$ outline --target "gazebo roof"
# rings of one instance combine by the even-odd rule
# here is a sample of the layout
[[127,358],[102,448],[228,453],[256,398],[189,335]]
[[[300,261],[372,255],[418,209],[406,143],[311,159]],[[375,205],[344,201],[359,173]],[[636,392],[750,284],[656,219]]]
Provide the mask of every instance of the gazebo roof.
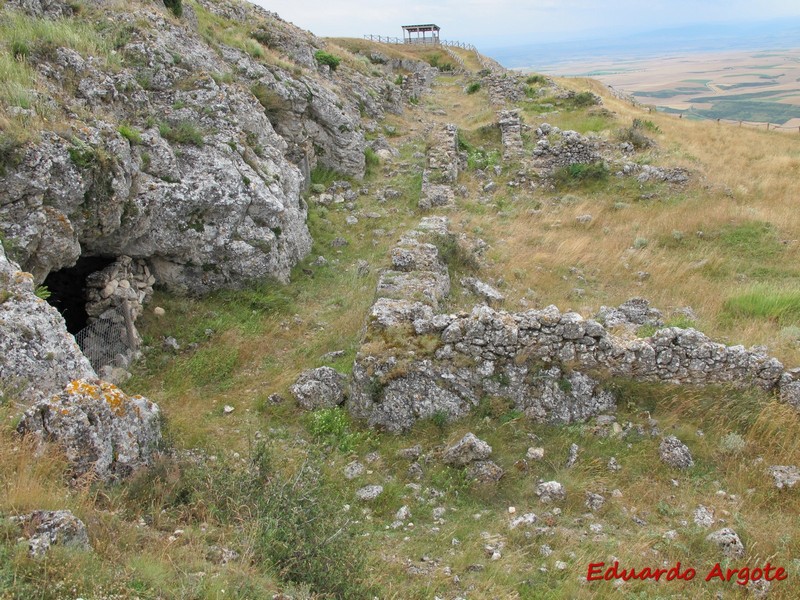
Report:
[[431,31],[439,31],[440,27],[435,24],[421,24],[417,25],[408,25],[402,26],[402,29],[408,31],[412,32]]

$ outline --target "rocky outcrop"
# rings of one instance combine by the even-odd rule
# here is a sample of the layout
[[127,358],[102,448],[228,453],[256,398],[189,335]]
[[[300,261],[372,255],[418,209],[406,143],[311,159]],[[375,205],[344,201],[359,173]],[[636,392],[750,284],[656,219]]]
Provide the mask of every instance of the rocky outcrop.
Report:
[[98,122],[83,129],[82,136],[69,141],[54,134],[44,134],[40,143],[27,149],[17,168],[4,178],[7,193],[3,195],[0,216],[5,235],[14,241],[24,268],[30,268],[40,283],[49,271],[73,264],[80,255],[145,257],[158,282],[174,290],[199,293],[222,287],[236,287],[256,277],[272,276],[285,281],[292,266],[310,250],[310,237],[305,223],[306,209],[300,197],[301,174],[284,156],[286,142],[275,133],[257,101],[238,87],[217,83],[209,76],[196,77],[190,90],[173,90],[165,94],[171,106],[161,112],[165,125],[143,131],[134,145],[107,122]]
[[69,17],[73,15],[75,11],[72,5],[61,0],[8,0],[7,5],[11,7],[17,8],[33,16],[51,18]]
[[8,259],[0,243],[0,396],[5,400],[19,401],[27,404],[58,393],[73,378],[95,378],[95,373],[72,336],[67,332],[63,318],[54,307],[35,295],[35,289],[32,274],[21,271],[18,265]]
[[38,510],[31,513],[14,517],[9,519],[21,529],[22,537],[27,540],[30,556],[37,558],[43,557],[52,546],[68,547],[86,551],[92,550],[84,523],[69,510],[49,511]]
[[39,444],[53,443],[59,446],[70,465],[72,478],[91,477],[105,482],[127,478],[136,470],[150,463],[161,441],[161,423],[159,407],[142,396],[128,396],[114,385],[97,380],[76,380],[69,383],[61,393],[48,400],[40,401],[25,412],[17,428],[23,436],[32,436]]
[[[224,287],[238,287],[255,278],[272,277],[286,281],[293,266],[308,253],[311,241],[305,224],[306,208],[300,194],[313,166],[322,165],[354,177],[363,176],[365,164],[362,117],[374,119],[403,109],[403,93],[390,64],[360,69],[352,57],[334,71],[317,63],[315,52],[327,44],[255,5],[227,0],[202,0],[196,7],[185,5],[183,18],[176,21],[160,3],[137,6],[137,11],[115,10],[115,22],[126,34],[113,39],[121,65],[103,56],[87,56],[63,46],[41,54],[31,50],[38,74],[36,84],[64,110],[49,120],[61,123],[58,132],[44,130],[27,145],[16,149],[0,180],[0,232],[14,244],[19,262],[40,284],[49,272],[73,265],[80,256],[127,257],[144,260],[159,284],[176,291],[198,293]],[[71,4],[57,0],[17,0],[11,4],[34,16],[56,17],[73,15]],[[198,33],[198,13],[227,22],[235,42],[231,45]],[[75,19],[106,21],[103,8],[89,4]],[[431,67],[418,65],[418,71],[425,74]],[[426,74],[420,86],[431,84]]]
[[344,391],[345,377],[330,367],[325,366],[305,371],[299,376],[295,384],[291,386],[290,390],[300,406],[307,410],[313,410],[321,408],[330,408],[340,405],[344,400]]

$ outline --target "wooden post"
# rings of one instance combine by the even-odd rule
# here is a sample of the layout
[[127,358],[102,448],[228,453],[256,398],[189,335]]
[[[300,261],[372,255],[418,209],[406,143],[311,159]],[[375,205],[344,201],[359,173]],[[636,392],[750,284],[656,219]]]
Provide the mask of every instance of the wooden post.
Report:
[[123,315],[125,323],[128,341],[128,346],[131,351],[136,351],[138,348],[138,342],[128,299],[124,299],[122,306],[123,310]]

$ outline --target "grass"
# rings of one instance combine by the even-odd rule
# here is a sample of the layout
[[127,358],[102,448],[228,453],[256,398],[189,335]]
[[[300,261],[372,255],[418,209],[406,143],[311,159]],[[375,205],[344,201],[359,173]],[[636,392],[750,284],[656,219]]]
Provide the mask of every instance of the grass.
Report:
[[[147,310],[137,323],[148,350],[125,389],[157,400],[165,415],[167,439],[184,459],[165,458],[124,487],[73,489],[63,485],[64,460],[55,453],[38,458],[13,435],[13,410],[7,401],[0,409],[0,515],[41,508],[71,508],[88,524],[95,552],[56,551],[47,562],[28,559],[7,522],[0,527],[0,597],[260,598],[282,593],[296,597],[398,598],[471,597],[586,598],[611,596],[611,587],[583,584],[587,563],[615,556],[629,565],[690,560],[699,571],[720,559],[699,528],[680,525],[700,503],[709,506],[744,538],[748,565],[772,559],[798,577],[799,525],[786,517],[800,512],[797,494],[776,492],[760,465],[800,463],[800,422],[797,413],[762,392],[721,387],[701,389],[614,380],[603,383],[619,397],[618,423],[633,425],[626,435],[599,435],[593,423],[556,426],[533,423],[504,402],[486,398],[471,416],[452,424],[439,414],[397,437],[367,430],[339,408],[307,414],[294,405],[288,390],[301,370],[327,364],[347,373],[361,344],[365,316],[374,298],[376,278],[397,238],[418,222],[420,113],[437,122],[457,122],[474,167],[501,149],[494,111],[478,94],[464,95],[465,80],[444,74],[432,93],[402,116],[390,116],[401,153],[390,170],[374,168],[365,184],[373,191],[392,186],[402,197],[379,203],[373,193],[358,198],[358,209],[385,215],[346,226],[343,206],[321,207],[308,197],[313,253],[292,272],[291,283],[257,282],[247,289],[188,299],[156,291],[152,305],[166,309],[160,317]],[[652,122],[641,127],[658,138],[658,150],[635,155],[635,160],[688,168],[694,176],[685,189],[613,176],[585,186],[586,165],[569,174],[569,190],[551,190],[530,174],[537,187],[507,187],[521,168],[505,168],[495,181],[503,192],[484,205],[474,200],[485,181],[469,168],[458,177],[469,193],[448,212],[454,234],[434,241],[454,274],[477,271],[482,279],[502,280],[508,306],[542,307],[552,303],[587,314],[640,294],[665,311],[691,304],[709,336],[732,343],[764,344],[789,365],[799,364],[800,350],[777,332],[796,324],[799,222],[795,202],[798,159],[794,139],[652,115],[605,94],[604,105],[618,116],[590,115],[591,109],[562,102],[547,122],[613,137],[612,123]],[[442,465],[437,456],[469,430],[488,442],[507,475],[494,487],[471,484],[461,470]],[[658,459],[658,436],[650,436],[648,418],[689,445],[698,467],[683,474],[665,469]],[[627,582],[620,594],[633,599],[657,593],[705,598],[736,588],[697,581],[656,590],[647,582]],[[196,9],[203,31],[236,47],[249,32]],[[554,507],[543,506],[533,492],[538,479],[562,481],[568,498]],[[538,529],[509,530],[509,506],[539,515]],[[416,444],[422,445],[421,480],[408,475],[411,462],[395,453]],[[384,494],[373,504],[358,503],[354,491],[372,482],[384,485]],[[487,241],[483,266],[459,238],[462,233]],[[241,557],[223,566],[209,557],[212,546],[235,549]],[[357,458],[369,471],[351,482],[341,476],[344,466]],[[604,494],[604,508],[587,516],[585,491]],[[342,176],[318,167],[310,179],[326,187]],[[398,508],[408,505],[414,525],[393,526]],[[563,467],[571,443],[580,445],[579,461],[571,470]],[[543,461],[524,464],[528,446],[544,447]],[[176,336],[182,348],[177,354],[161,348],[163,337]],[[96,157],[76,144],[76,158],[90,168]],[[489,560],[485,547],[503,542],[501,560]],[[792,598],[794,589],[773,584],[772,597]],[[377,47],[389,55],[416,56],[416,50]],[[356,274],[357,260],[367,260],[373,269],[365,278]],[[604,93],[590,82],[575,81],[565,85]],[[617,473],[605,467],[612,456],[623,466]],[[593,214],[589,225],[573,225],[582,214]],[[407,346],[418,356],[429,356],[430,348]],[[335,237],[346,237],[347,247],[330,248]],[[684,318],[668,317],[668,324],[693,325]],[[345,353],[332,361],[321,357],[335,349]],[[326,256],[329,266],[312,266],[317,255]],[[526,124],[536,126],[535,110],[526,112]],[[681,530],[675,540],[664,539],[664,531]],[[630,246],[638,238],[651,241],[637,249]],[[543,543],[553,548],[550,557],[540,554]],[[440,522],[431,511],[446,508]]]
[[118,132],[125,138],[133,145],[141,144],[141,132],[136,128],[130,125],[126,124],[121,124],[118,128]]
[[159,126],[159,132],[162,137],[173,143],[189,144],[202,147],[204,143],[204,133],[200,127],[195,123],[191,121],[181,121],[175,124],[161,123]]
[[93,25],[82,19],[76,18],[67,18],[55,20],[28,16],[22,12],[5,8],[0,23],[0,106],[30,109],[37,103],[36,90],[36,73],[31,65],[32,61],[52,55],[58,47],[72,48],[83,56],[93,56],[100,60],[102,65],[113,70],[120,65],[119,57],[112,53],[113,47],[109,40],[98,32]]
[[607,181],[609,174],[608,166],[603,162],[590,163],[592,164],[577,163],[561,167],[555,170],[552,177],[557,186],[562,187],[574,187],[586,185],[594,185]]
[[735,319],[749,318],[766,319],[774,321],[782,326],[795,324],[800,324],[800,290],[782,289],[760,286],[728,298],[724,301],[724,309],[727,315]]

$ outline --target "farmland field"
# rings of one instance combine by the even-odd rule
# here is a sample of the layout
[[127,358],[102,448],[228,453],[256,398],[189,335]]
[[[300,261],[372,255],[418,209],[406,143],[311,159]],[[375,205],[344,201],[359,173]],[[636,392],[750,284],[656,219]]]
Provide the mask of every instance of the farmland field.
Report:
[[800,49],[765,52],[721,52],[644,58],[612,59],[596,59],[537,69],[548,74],[588,76],[599,80],[617,90],[631,95],[641,103],[654,105],[667,112],[682,113],[688,117],[769,123],[800,129]]

